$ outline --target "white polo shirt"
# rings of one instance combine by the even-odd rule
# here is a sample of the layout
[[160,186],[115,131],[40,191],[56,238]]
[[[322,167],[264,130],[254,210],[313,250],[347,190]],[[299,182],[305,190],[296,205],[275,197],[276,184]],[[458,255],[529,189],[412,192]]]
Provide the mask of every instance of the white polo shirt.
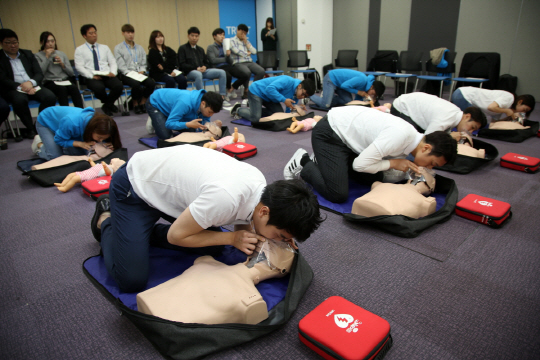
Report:
[[463,116],[463,113],[460,108],[448,101],[440,98],[436,96],[420,92],[406,94],[402,95],[395,99],[392,105],[400,112],[408,116],[421,128],[425,130],[424,133],[429,134],[436,131],[450,131],[459,124]]
[[251,221],[255,207],[259,202],[266,183],[264,175],[254,166],[239,161],[221,152],[191,145],[176,146],[138,152],[134,154],[127,164],[127,173],[134,190],[148,205],[176,218],[188,207],[196,222],[203,228],[233,224],[247,224]]
[[501,90],[494,90],[472,87],[461,87],[457,90],[460,90],[465,100],[473,106],[480,108],[483,113],[495,119],[499,119],[501,115],[507,116],[506,115],[488,110],[488,107],[491,103],[496,102],[500,108],[507,109],[511,108],[514,101],[514,96],[509,92]]
[[392,115],[370,108],[359,106],[345,106],[332,109],[327,113],[329,124],[346,146],[359,155],[353,162],[353,169],[358,172],[373,173],[390,169],[389,159],[393,158],[404,157],[411,153],[421,141],[424,135],[417,132],[413,126],[407,122]]

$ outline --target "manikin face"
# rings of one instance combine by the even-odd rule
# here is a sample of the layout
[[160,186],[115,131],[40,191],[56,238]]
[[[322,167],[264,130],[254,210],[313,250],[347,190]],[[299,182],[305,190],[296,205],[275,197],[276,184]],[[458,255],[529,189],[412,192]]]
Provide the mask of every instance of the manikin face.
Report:
[[12,38],[7,38],[3,40],[2,45],[3,50],[9,55],[13,55],[14,56],[18,54],[19,48],[19,41],[14,37],[10,37]]
[[526,113],[532,110],[531,109],[528,105],[526,105],[522,104],[522,100],[520,100],[516,106],[516,108],[515,112],[522,112]]
[[188,35],[188,40],[191,46],[193,46],[197,44],[199,40],[199,34],[195,33],[192,33]]
[[94,28],[92,27],[88,29],[86,35],[82,35],[89,44],[95,44],[93,43],[97,42],[97,30]]
[[163,45],[164,41],[164,37],[162,35],[158,35],[155,39],[156,44],[159,45]]
[[477,122],[472,119],[470,114],[464,114],[462,119],[458,125],[457,127],[457,131],[460,132],[467,131],[471,133],[476,130],[480,129],[480,123]]
[[214,36],[215,43],[216,42],[220,44],[222,43],[225,37],[225,34],[223,33],[219,34],[218,34]]
[[126,42],[130,43],[134,41],[134,32],[122,32],[123,35],[126,41]]
[[50,35],[49,35],[45,45],[44,49],[54,49],[55,47],[55,41],[54,36]]
[[436,156],[430,153],[433,147],[429,144],[425,144],[421,149],[417,151],[414,161],[416,165],[431,169],[434,167],[440,167],[446,165],[446,159],[442,156]]
[[221,131],[222,122],[219,120],[215,120],[217,121],[212,121],[205,126],[207,126],[207,130],[215,139],[219,139],[222,135],[222,129]]

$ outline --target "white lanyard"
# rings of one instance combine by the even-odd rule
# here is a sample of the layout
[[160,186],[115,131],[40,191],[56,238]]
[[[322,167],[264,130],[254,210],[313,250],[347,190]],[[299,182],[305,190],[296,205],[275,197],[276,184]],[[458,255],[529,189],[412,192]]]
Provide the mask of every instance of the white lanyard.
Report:
[[[133,55],[130,48],[124,40],[124,43],[130,54],[133,60]],[[137,52],[135,47],[134,45],[135,58],[134,62],[137,67],[138,67],[137,60]]]

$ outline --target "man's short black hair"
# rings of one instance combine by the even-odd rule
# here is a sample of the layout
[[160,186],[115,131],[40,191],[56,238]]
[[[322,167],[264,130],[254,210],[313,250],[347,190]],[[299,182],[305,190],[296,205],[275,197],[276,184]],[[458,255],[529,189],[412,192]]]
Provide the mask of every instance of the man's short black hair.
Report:
[[224,29],[220,28],[215,29],[212,33],[212,35],[213,37],[219,34],[223,34],[225,33]]
[[261,197],[261,202],[270,209],[267,225],[272,225],[289,233],[299,242],[305,241],[319,226],[323,220],[320,215],[319,205],[317,198],[302,180],[296,179],[294,180],[279,180],[265,187]]
[[90,28],[94,28],[97,32],[97,29],[95,25],[91,24],[86,24],[82,26],[80,30],[82,36],[85,36]]
[[376,93],[376,96],[377,98],[373,100],[377,100],[380,99],[383,94],[384,94],[386,87],[383,82],[377,80],[373,82],[373,87]]
[[529,117],[533,110],[534,110],[536,101],[535,100],[534,96],[529,94],[524,94],[519,96],[515,96],[515,99],[511,109],[515,110],[518,103],[520,100],[522,103],[522,105],[526,105],[530,107],[530,111],[526,113],[526,116]]
[[247,25],[243,24],[239,24],[237,27],[237,30],[242,30],[246,32],[247,34],[249,31],[249,27],[248,29]]
[[188,29],[188,35],[192,34],[193,33],[199,34],[200,36],[200,31],[197,27],[193,26]]
[[448,164],[452,165],[457,157],[457,142],[451,135],[444,131],[435,131],[435,132],[425,135],[424,142],[431,145],[432,149],[429,155],[434,155],[438,157],[443,156]]
[[219,94],[215,92],[206,92],[203,96],[201,100],[201,101],[205,101],[206,105],[206,107],[210,107],[213,111],[215,113],[221,111],[223,103],[223,97]]
[[16,38],[18,42],[18,37],[16,33],[13,30],[5,28],[4,29],[0,29],[0,42],[2,42],[5,40],[3,39],[12,38]]
[[463,112],[465,114],[470,114],[472,120],[480,124],[480,129],[486,126],[487,124],[487,120],[485,114],[477,107],[471,106],[466,108]]
[[311,97],[315,92],[315,82],[311,79],[305,79],[299,84],[303,86],[302,87],[306,92],[309,97]]

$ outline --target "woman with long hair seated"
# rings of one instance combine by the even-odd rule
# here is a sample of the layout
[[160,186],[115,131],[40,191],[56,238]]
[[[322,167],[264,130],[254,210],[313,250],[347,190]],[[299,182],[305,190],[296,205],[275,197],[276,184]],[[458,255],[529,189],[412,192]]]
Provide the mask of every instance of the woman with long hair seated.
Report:
[[149,44],[148,63],[149,75],[157,82],[164,82],[166,88],[170,88],[187,89],[187,82],[186,77],[182,74],[177,75],[173,72],[177,67],[177,56],[176,52],[165,44],[164,36],[162,32],[158,30],[154,30],[150,35]]

